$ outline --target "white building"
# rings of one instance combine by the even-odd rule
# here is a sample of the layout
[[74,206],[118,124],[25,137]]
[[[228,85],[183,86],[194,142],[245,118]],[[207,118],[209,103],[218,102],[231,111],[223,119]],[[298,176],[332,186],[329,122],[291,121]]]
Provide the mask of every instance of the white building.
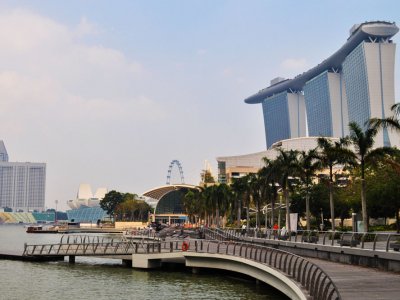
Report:
[[6,207],[11,208],[15,211],[21,210],[26,212],[29,211],[37,210],[41,211],[45,209],[45,194],[46,172],[46,163],[33,163],[27,162],[23,163],[19,162],[8,162],[8,155],[4,145],[3,141],[0,141],[0,207]]
[[[223,183],[231,183],[233,178],[239,178],[250,173],[256,173],[265,165],[263,158],[273,160],[277,157],[278,153],[277,149],[280,148],[287,151],[291,150],[304,151],[306,152],[317,147],[317,141],[318,137],[302,137],[300,138],[296,138],[279,141],[273,144],[270,149],[255,153],[240,155],[219,157],[217,158],[218,166],[218,182]],[[338,138],[329,138],[333,141],[338,141]]]
[[107,188],[98,188],[94,196],[93,195],[91,187],[89,184],[83,183],[84,184],[80,184],[77,195],[76,199],[70,200],[69,199],[67,203],[68,205],[71,209],[77,209],[81,207],[81,206],[92,207],[98,207],[100,204],[100,202],[104,197],[107,192]]

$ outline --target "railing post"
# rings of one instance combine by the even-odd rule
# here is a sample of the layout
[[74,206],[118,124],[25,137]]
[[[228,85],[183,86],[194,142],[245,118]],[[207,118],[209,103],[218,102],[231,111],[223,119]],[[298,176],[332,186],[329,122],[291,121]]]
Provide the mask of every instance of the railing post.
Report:
[[373,250],[375,251],[376,247],[376,243],[378,235],[379,234],[375,234],[373,246]]
[[391,234],[388,234],[388,237],[386,243],[386,252],[390,251],[389,250],[389,245],[391,237]]

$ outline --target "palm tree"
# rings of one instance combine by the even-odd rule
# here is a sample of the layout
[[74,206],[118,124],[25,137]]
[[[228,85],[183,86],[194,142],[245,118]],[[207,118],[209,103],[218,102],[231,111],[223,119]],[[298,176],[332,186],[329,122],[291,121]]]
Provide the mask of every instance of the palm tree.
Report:
[[393,116],[381,119],[379,118],[371,118],[368,122],[370,126],[379,130],[381,128],[388,128],[400,131],[400,122],[398,118],[400,117],[400,103],[395,103],[391,108],[391,109],[394,114]]
[[256,227],[260,229],[260,215],[259,217],[260,209],[260,205],[262,200],[261,197],[261,181],[258,175],[259,174],[251,174],[249,183],[250,191],[253,202],[256,207]]
[[297,175],[299,170],[298,151],[292,150],[287,151],[280,148],[276,149],[279,153],[275,161],[276,165],[275,166],[276,170],[278,173],[279,183],[282,189],[285,201],[286,207],[286,218],[287,230],[291,231],[290,216],[290,212],[289,187],[289,177],[293,177]]
[[201,202],[200,204],[201,196],[201,191],[198,189],[190,189],[184,196],[183,201],[183,205],[185,209],[190,221],[194,223],[198,223],[197,222],[200,217],[201,211]]
[[251,177],[254,175],[250,173],[245,176],[242,177],[244,182],[243,182],[245,190],[244,193],[244,201],[243,203],[246,208],[246,223],[248,229],[249,227],[250,220],[249,215],[249,211],[251,199],[251,187],[250,185]]
[[310,187],[312,183],[312,179],[316,176],[316,172],[322,168],[321,163],[318,159],[318,154],[316,149],[312,149],[307,152],[303,151],[300,152],[299,165],[300,163],[300,177],[305,185],[306,191],[306,210],[307,230],[310,231],[310,209],[309,205],[310,191]]
[[247,186],[248,182],[247,177],[239,177],[241,178],[236,178],[234,179],[232,185],[231,183],[231,188],[235,196],[237,203],[236,202],[237,216],[237,227],[240,227],[241,215],[241,210],[245,195],[247,190]]
[[365,232],[368,232],[368,220],[367,211],[366,194],[365,173],[366,163],[374,163],[378,159],[383,158],[387,155],[394,155],[398,152],[396,149],[388,147],[384,147],[373,149],[374,139],[377,133],[377,127],[373,126],[372,128],[368,123],[366,128],[364,132],[359,125],[354,122],[349,123],[350,135],[350,139],[355,149],[354,156],[358,161],[360,165],[361,173],[361,199],[363,220],[364,228]]
[[215,198],[215,185],[207,186],[207,184],[201,194],[202,200],[205,210],[204,209],[205,215],[206,223],[208,226],[214,224],[214,220],[215,204],[216,203]]
[[348,140],[343,138],[338,141],[333,142],[329,139],[324,137],[320,137],[317,141],[319,153],[318,154],[318,158],[320,162],[322,167],[329,168],[329,192],[330,204],[331,218],[332,230],[335,231],[335,221],[333,191],[333,166],[338,165],[345,164],[353,161],[353,153],[345,147],[348,145]]
[[270,196],[269,197],[271,200],[271,213],[270,220],[271,228],[275,223],[275,218],[274,214],[275,210],[275,204],[277,200],[278,196],[278,191],[279,183],[278,185],[279,177],[278,163],[274,160],[271,160],[264,156],[263,160],[265,165],[260,171],[260,175],[262,176],[265,186],[266,184],[269,188],[264,187]]

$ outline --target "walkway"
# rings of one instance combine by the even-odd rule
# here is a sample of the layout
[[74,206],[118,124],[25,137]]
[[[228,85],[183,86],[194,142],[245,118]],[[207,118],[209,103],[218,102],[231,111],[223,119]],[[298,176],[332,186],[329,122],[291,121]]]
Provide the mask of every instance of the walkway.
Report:
[[[176,256],[192,256],[197,253],[207,259],[220,255],[241,258],[249,261],[249,266],[253,262],[263,264],[280,272],[310,292],[320,294],[320,299],[327,299],[323,296],[325,288],[333,293],[332,285],[325,285],[332,281],[343,299],[400,299],[400,274],[380,271],[375,269],[346,264],[337,263],[314,258],[303,258],[284,251],[255,244],[228,241],[224,242],[199,240],[186,240],[189,248],[187,252],[181,252],[183,240],[178,240],[162,242],[158,241],[137,242],[129,241],[102,240],[91,237],[90,241],[80,237],[79,241],[71,236],[67,240],[63,240],[57,245],[26,245],[24,255],[29,256],[69,256],[96,255],[101,256],[108,255],[116,257],[122,255],[130,255],[131,259],[142,252],[142,258],[161,262],[163,257]],[[346,247],[335,247],[318,244],[320,246],[344,250],[348,249],[354,251],[371,251],[371,250]],[[398,256],[399,252],[389,253],[382,248],[381,254]],[[310,246],[313,244],[300,242],[305,246]],[[321,281],[327,276],[326,282]],[[207,266],[206,259],[203,266]],[[162,264],[158,263],[153,266]]]
[[335,283],[343,299],[352,299],[379,300],[400,299],[400,274],[381,271],[375,269],[357,266],[338,263],[317,259],[308,259],[323,269],[331,278]]

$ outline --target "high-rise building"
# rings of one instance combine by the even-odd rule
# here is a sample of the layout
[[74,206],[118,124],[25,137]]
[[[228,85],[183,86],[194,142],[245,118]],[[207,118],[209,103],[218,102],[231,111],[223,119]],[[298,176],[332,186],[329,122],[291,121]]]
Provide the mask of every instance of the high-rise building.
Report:
[[345,87],[342,74],[337,72],[331,72],[325,71],[305,83],[304,92],[308,123],[308,130],[309,136],[342,137],[348,135],[348,117],[347,100],[345,91]]
[[45,193],[46,171],[46,163],[31,163],[27,162],[23,163],[19,162],[8,162],[8,156],[3,142],[0,140],[0,207],[7,207],[13,209],[13,211],[22,211],[45,210]]
[[8,154],[5,147],[4,143],[1,139],[0,142],[0,162],[8,162]]
[[[300,119],[292,116],[286,106],[287,99],[285,95],[291,94],[304,95],[305,107],[309,136],[342,137],[348,135],[348,123],[353,121],[364,127],[366,122],[371,118],[384,118],[394,115],[389,108],[395,103],[394,88],[394,79],[395,45],[391,39],[399,30],[395,23],[380,21],[376,21],[354,25],[350,31],[350,36],[342,47],[331,56],[313,68],[289,80],[274,80],[270,86],[247,98],[245,102],[251,104],[262,103],[264,116],[265,129],[268,147],[280,139],[306,136],[305,129],[303,132]],[[400,140],[397,134],[387,130],[380,131],[375,140],[375,146],[400,146]],[[297,116],[301,115],[301,105]],[[289,130],[288,124],[295,130]]]
[[291,138],[304,136],[306,135],[305,114],[304,96],[300,93],[292,93],[285,91],[284,92],[270,96],[262,102],[264,118],[266,139],[268,148],[274,143],[278,141]]

